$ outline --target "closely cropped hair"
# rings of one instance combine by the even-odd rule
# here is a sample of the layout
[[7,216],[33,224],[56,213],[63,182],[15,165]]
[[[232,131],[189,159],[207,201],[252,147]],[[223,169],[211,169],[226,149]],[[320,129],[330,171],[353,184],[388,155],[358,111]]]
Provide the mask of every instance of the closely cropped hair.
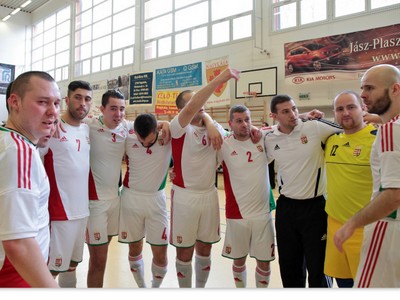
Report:
[[235,105],[230,108],[230,120],[233,120],[233,114],[236,113],[242,113],[250,110],[244,105],[240,104],[237,105]]
[[142,139],[145,139],[150,134],[154,132],[156,132],[157,126],[157,121],[154,115],[149,113],[144,113],[137,116],[134,122],[134,130],[138,136],[139,135]]
[[185,105],[184,100],[183,98],[185,94],[190,93],[194,92],[192,91],[194,90],[185,90],[183,91],[177,96],[176,101],[176,106],[178,109],[182,109]]
[[118,90],[109,90],[103,94],[102,99],[102,106],[105,107],[109,103],[109,99],[111,98],[115,98],[124,100],[124,95]]
[[335,99],[334,100],[334,104],[336,100],[339,96],[348,94],[351,95],[355,96],[361,106],[361,108],[364,104],[363,100],[360,95],[356,92],[351,90],[345,90],[336,95]]
[[278,104],[279,104],[293,100],[293,98],[288,95],[284,94],[280,94],[273,97],[270,104],[270,109],[271,113],[277,113],[277,108],[276,108]]
[[39,71],[29,71],[19,75],[13,82],[10,89],[10,96],[13,92],[22,98],[24,97],[26,91],[30,90],[32,88],[30,84],[30,79],[35,76],[47,81],[51,82],[55,82],[54,78],[49,74],[45,72]]
[[76,81],[72,81],[68,86],[68,97],[75,91],[80,88],[85,90],[92,91],[92,87],[91,87],[90,83],[82,80],[78,80]]

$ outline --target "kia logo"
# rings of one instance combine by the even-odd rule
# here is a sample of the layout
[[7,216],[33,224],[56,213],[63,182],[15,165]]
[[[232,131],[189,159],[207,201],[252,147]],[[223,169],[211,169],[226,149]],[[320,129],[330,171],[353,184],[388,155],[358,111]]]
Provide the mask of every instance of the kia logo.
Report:
[[293,83],[296,84],[300,84],[304,82],[306,80],[302,77],[294,77],[292,80]]

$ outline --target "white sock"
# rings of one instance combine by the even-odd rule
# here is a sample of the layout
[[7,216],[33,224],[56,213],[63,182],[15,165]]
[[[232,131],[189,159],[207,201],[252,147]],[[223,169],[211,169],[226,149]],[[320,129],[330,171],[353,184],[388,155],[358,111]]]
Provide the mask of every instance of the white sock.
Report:
[[210,273],[211,261],[211,256],[205,257],[196,255],[195,258],[195,262],[196,282],[196,288],[204,288],[208,279]]
[[256,269],[255,273],[256,285],[257,288],[266,288],[269,286],[271,271],[271,269],[265,271],[261,269],[257,266]]
[[144,279],[144,263],[143,258],[141,253],[139,256],[133,257],[128,255],[128,258],[131,271],[136,282],[139,288],[146,288],[146,285]]
[[65,288],[76,288],[77,281],[76,272],[76,267],[72,268],[70,267],[68,271],[67,272],[59,273],[58,278],[58,282],[60,287]]
[[192,286],[192,261],[187,262],[183,262],[178,259],[176,259],[176,266],[177,276],[180,289],[181,288],[191,288]]
[[163,266],[163,267],[155,265],[153,261],[151,269],[153,278],[152,283],[152,288],[159,288],[167,272],[167,266]]
[[235,263],[233,263],[232,268],[234,281],[236,288],[245,288],[247,285],[247,274],[246,265],[240,266],[235,265]]

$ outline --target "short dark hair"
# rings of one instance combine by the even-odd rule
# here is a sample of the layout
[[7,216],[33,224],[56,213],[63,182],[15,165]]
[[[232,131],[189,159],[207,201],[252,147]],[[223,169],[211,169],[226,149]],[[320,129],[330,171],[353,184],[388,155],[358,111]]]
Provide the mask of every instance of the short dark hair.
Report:
[[293,98],[288,95],[284,94],[280,94],[275,96],[271,99],[270,108],[271,113],[276,113],[277,111],[276,105],[293,100]]
[[105,107],[109,103],[109,99],[111,98],[115,98],[124,100],[124,95],[118,90],[116,90],[112,89],[114,90],[109,90],[105,92],[102,96],[102,106]]
[[30,89],[30,81],[31,77],[35,77],[35,76],[48,81],[51,82],[55,82],[54,78],[49,74],[45,72],[41,71],[29,71],[19,75],[13,82],[10,88],[10,96],[13,92],[14,93],[18,95],[22,98],[24,97],[26,91]]
[[149,113],[144,113],[137,116],[134,122],[134,130],[138,136],[144,139],[152,132],[156,132],[157,126],[157,121],[154,115]]
[[181,92],[177,97],[175,103],[176,101],[176,106],[178,109],[182,109],[185,105],[185,102],[183,98],[185,94],[189,93],[193,93],[193,90],[185,90]]
[[92,88],[89,82],[81,80],[75,80],[77,81],[72,81],[68,86],[68,96],[69,96],[75,91],[80,88],[85,90],[92,91]]
[[244,105],[240,104],[237,105],[235,105],[230,108],[230,115],[229,113],[230,120],[233,120],[233,114],[236,113],[242,113],[250,110]]

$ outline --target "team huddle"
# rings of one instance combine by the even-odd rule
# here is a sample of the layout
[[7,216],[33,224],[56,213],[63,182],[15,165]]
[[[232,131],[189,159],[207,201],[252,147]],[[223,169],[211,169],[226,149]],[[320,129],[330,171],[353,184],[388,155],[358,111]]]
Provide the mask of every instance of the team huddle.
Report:
[[[231,106],[228,121],[230,131],[226,130],[205,112],[204,106],[217,87],[231,79],[239,80],[240,71],[229,67],[207,85],[197,91],[185,90],[178,95],[176,103],[179,113],[169,122],[157,120],[153,114],[142,113],[133,121],[125,120],[125,98],[118,90],[110,90],[103,94],[100,108],[101,116],[89,118],[93,92],[90,83],[81,80],[70,82],[65,100],[66,108],[60,117],[61,94],[55,80],[45,72],[34,71],[23,73],[14,80],[7,91],[8,120],[0,129],[0,164],[2,169],[0,195],[0,287],[77,287],[76,269],[83,258],[84,244],[88,245],[89,255],[87,287],[103,287],[109,245],[113,236],[130,247],[127,262],[138,287],[145,288],[143,251],[144,240],[150,245],[153,256],[151,264],[151,287],[160,288],[168,269],[167,248],[170,244],[176,248],[176,277],[180,288],[205,288],[212,268],[212,245],[220,241],[220,211],[215,179],[216,168],[222,166],[224,179],[226,232],[221,255],[232,260],[232,278],[237,288],[247,287],[246,256],[256,259],[255,277],[257,289],[269,287],[272,263],[278,250],[280,276],[284,287],[331,287],[333,278],[339,287],[400,287],[400,277],[396,271],[400,260],[394,246],[398,244],[400,227],[397,212],[400,206],[400,179],[396,166],[400,166],[400,70],[391,65],[377,65],[367,70],[361,79],[361,94],[351,91],[342,91],[334,98],[333,107],[336,122],[328,122],[318,109],[300,115],[293,98],[284,94],[273,96],[270,105],[271,116],[277,124],[259,129],[252,125],[250,109],[240,104]],[[276,162],[279,197],[276,201],[275,227],[271,213],[275,206],[270,185],[268,163]],[[168,215],[165,187],[168,175],[172,181],[170,211]],[[121,173],[122,159],[126,164],[126,174]]]

